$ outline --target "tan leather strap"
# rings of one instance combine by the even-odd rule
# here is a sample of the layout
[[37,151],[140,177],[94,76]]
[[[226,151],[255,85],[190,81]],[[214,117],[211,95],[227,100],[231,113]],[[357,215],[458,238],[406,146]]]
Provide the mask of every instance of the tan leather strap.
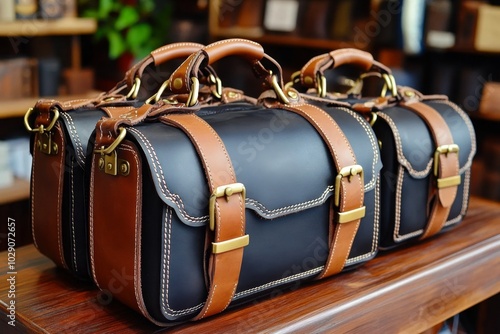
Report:
[[300,71],[300,81],[303,87],[314,88],[316,83],[316,75],[319,74],[324,75],[325,70],[337,68],[343,65],[353,65],[365,72],[375,69],[380,72],[385,73],[391,73],[390,69],[384,65],[374,60],[372,55],[365,51],[349,48],[345,48],[332,51],[312,58]]
[[185,132],[191,140],[197,151],[204,167],[209,187],[212,195],[221,190],[225,195],[215,198],[214,218],[215,222],[213,231],[207,230],[209,234],[209,239],[213,240],[210,253],[208,273],[208,296],[204,306],[194,320],[200,319],[221,312],[229,305],[237,288],[243,255],[243,247],[238,247],[222,252],[218,252],[215,247],[225,245],[231,246],[236,241],[248,238],[245,234],[245,202],[244,193],[231,191],[231,184],[237,184],[236,176],[230,158],[222,141],[210,125],[194,114],[170,114],[159,118],[162,122],[179,128]]
[[[61,225],[63,182],[65,155],[65,138],[59,123],[56,123],[50,132],[36,133],[34,140],[31,182],[31,211],[32,231],[34,242],[39,251],[50,258],[60,267],[67,268],[64,257],[62,241],[62,227]],[[35,107],[38,114],[35,124],[37,128],[41,126],[47,128],[51,122],[54,115],[51,111],[53,107],[52,101],[39,101]],[[43,153],[41,147],[42,145],[51,145],[51,154]],[[50,137],[50,142],[46,139]],[[52,145],[57,145],[57,149]]]
[[[328,258],[324,268],[317,278],[320,279],[340,272],[343,268],[349,255],[355,235],[356,235],[361,219],[364,215],[364,183],[362,175],[358,173],[357,175],[340,176],[340,186],[334,190],[339,192],[340,198],[335,221],[330,224],[329,249],[330,249]],[[295,104],[293,105],[281,105],[280,107],[300,115],[306,119],[318,132],[328,146],[339,175],[341,171],[349,171],[357,165],[356,158],[349,142],[336,122],[323,110],[315,106],[307,104]],[[350,219],[344,222],[341,216],[352,214],[355,219]]]
[[[420,116],[424,120],[431,132],[435,144],[437,148],[446,148],[440,153],[438,152],[435,156],[439,161],[433,163],[438,164],[436,179],[436,183],[433,184],[433,192],[437,193],[436,199],[431,196],[432,201],[428,223],[421,238],[422,239],[429,237],[439,232],[443,227],[448,218],[451,207],[456,197],[458,186],[460,180],[459,171],[458,151],[452,151],[448,152],[447,148],[455,144],[450,130],[446,122],[440,114],[433,108],[421,102],[408,101],[401,104],[403,106],[411,110]],[[437,184],[443,180],[454,180],[451,185],[439,186]]]

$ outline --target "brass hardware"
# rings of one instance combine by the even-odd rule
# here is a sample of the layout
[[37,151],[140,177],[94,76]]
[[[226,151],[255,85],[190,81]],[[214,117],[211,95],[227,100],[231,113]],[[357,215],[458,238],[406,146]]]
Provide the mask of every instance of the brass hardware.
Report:
[[209,204],[210,229],[214,232],[215,226],[215,211],[216,199],[222,197],[226,197],[226,201],[229,201],[229,197],[235,194],[241,194],[243,203],[245,202],[246,195],[246,191],[245,186],[241,183],[235,183],[217,187],[210,197]]
[[194,77],[191,78],[192,85],[191,90],[188,97],[186,104],[189,107],[193,106],[198,102],[199,90],[199,86],[200,86],[198,78]]
[[304,79],[304,83],[307,85],[311,85],[315,82],[314,81],[310,76],[306,76]]
[[169,84],[169,79],[163,82],[163,83],[155,94],[149,98],[145,101],[145,104],[150,104],[154,99],[154,103],[157,103],[159,100],[164,91]]
[[138,77],[137,77],[134,79],[134,83],[131,89],[127,95],[126,94],[127,99],[131,98],[133,99],[137,98],[138,93],[140,88],[141,82],[140,78]]
[[288,91],[287,94],[290,98],[295,99],[297,99],[298,96],[296,92],[294,91]]
[[240,237],[239,237],[225,241],[219,242],[217,243],[213,242],[212,245],[212,253],[215,254],[222,253],[226,252],[245,247],[245,246],[249,245],[249,235],[245,235]]
[[410,98],[415,96],[415,93],[412,91],[405,91],[404,94],[406,97],[410,97]]
[[37,142],[37,147],[40,151],[40,152],[44,153],[48,155],[54,155],[58,153],[58,144],[52,141],[52,136],[50,132],[45,132],[40,134],[40,138]]
[[124,176],[125,176],[129,175],[130,171],[130,165],[128,161],[124,160],[119,160],[120,168],[120,174]]
[[96,149],[95,152],[103,155],[108,155],[112,153],[125,137],[126,135],[126,130],[124,127],[120,127],[119,130],[120,132],[118,136],[112,144],[106,148],[102,147],[101,149]]
[[175,80],[174,78],[173,86],[175,89],[179,89],[182,88],[183,84],[183,82],[182,78],[176,78]]
[[364,174],[362,166],[358,165],[353,165],[342,168],[336,178],[335,183],[335,205],[338,207],[340,204],[340,187],[342,178],[347,177],[348,177],[349,182],[351,181],[352,177],[356,175],[360,175],[361,181],[360,181],[364,186]]
[[281,101],[282,102],[286,104],[290,104],[290,102],[286,96],[278,83],[277,77],[274,75],[272,75],[271,80],[273,89]]
[[380,140],[378,140],[379,149],[382,149],[383,145],[382,141]]
[[212,74],[210,74],[209,77],[209,82],[216,85],[215,90],[212,90],[212,93],[216,98],[221,99],[222,95],[222,83],[220,79],[221,78],[216,77]]
[[451,144],[449,145],[445,145],[439,146],[436,150],[434,154],[434,176],[438,177],[439,171],[440,155],[443,154],[447,155],[449,153],[459,153],[459,146],[456,144]]
[[239,94],[233,91],[229,91],[227,94],[228,98],[233,99],[238,97],[239,95]]
[[318,72],[316,76],[316,82],[318,94],[318,96],[323,98],[326,97],[327,91],[326,77],[322,75]]
[[369,123],[372,128],[376,122],[378,118],[378,116],[374,111],[373,113],[372,111],[371,116]]
[[437,179],[437,186],[439,189],[444,188],[461,185],[460,184],[461,182],[461,177],[458,175],[454,176],[452,176],[450,177]]
[[33,130],[29,124],[29,118],[33,112],[34,110],[33,108],[29,108],[24,117],[24,124],[27,131],[32,132],[40,132],[38,133],[50,132],[55,124],[59,117],[59,112],[57,108],[54,107],[49,110],[54,114],[54,116],[52,120],[48,127],[46,128],[42,125],[40,125],[40,127],[34,129]]
[[99,159],[98,165],[100,170],[104,169],[105,161],[104,163],[104,159],[105,158],[101,157]]
[[381,95],[383,98],[386,94],[387,89],[389,89],[391,93],[392,96],[395,97],[397,96],[397,84],[396,84],[394,76],[391,74],[384,73],[383,75],[382,73],[382,77],[385,81],[385,83],[381,93]]
[[366,212],[366,207],[365,206],[345,212],[337,212],[336,214],[337,218],[336,221],[340,224],[349,222],[360,219],[364,217]]
[[117,155],[116,151],[112,151],[111,153],[104,156],[104,160],[106,168],[105,169],[105,173],[108,174],[116,176],[118,174],[117,171]]

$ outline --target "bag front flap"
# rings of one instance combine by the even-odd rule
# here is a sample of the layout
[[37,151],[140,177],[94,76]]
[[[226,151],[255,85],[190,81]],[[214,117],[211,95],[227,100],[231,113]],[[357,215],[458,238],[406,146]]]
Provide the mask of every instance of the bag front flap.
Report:
[[[400,164],[405,167],[412,177],[417,178],[425,178],[432,172],[433,164],[433,158],[436,147],[430,131],[424,121],[415,113],[408,109],[396,105],[378,113],[378,116],[386,121],[391,129],[394,137],[397,153],[397,159]],[[460,175],[470,168],[476,150],[476,144],[475,133],[471,122],[468,116],[462,110],[452,103],[445,101],[426,101],[425,103],[436,110],[445,120],[452,134],[454,141],[459,147],[459,157]]]
[[[230,104],[222,106],[204,108],[199,115],[209,123],[222,139],[231,159],[238,181],[246,186],[246,206],[263,218],[270,219],[300,211],[325,203],[334,193],[335,178],[337,173],[329,152],[321,137],[305,119],[293,113],[278,109],[264,109],[260,107],[240,104]],[[210,196],[204,171],[197,153],[187,136],[179,129],[159,123],[149,123],[127,129],[141,147],[149,167],[159,197],[176,211],[180,219],[185,223],[192,226],[204,225],[208,220],[208,202]],[[377,141],[368,123],[356,114],[346,109],[328,108],[329,112],[344,132],[354,151],[358,162],[364,169],[365,192],[374,188],[381,167]]]
[[90,110],[82,108],[69,112],[64,112],[60,113],[62,119],[66,130],[67,137],[70,141],[73,148],[76,160],[83,169],[85,165],[85,155],[87,151],[88,142],[91,135],[95,128],[96,124],[101,117],[105,116],[105,114],[102,110],[96,109]]

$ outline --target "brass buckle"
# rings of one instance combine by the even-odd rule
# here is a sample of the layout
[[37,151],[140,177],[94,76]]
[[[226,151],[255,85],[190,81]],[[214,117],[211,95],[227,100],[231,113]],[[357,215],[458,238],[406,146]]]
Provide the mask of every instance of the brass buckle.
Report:
[[[361,182],[364,186],[364,174],[362,166],[358,165],[353,165],[342,168],[336,178],[335,183],[335,204],[338,208],[340,205],[340,188],[341,182],[344,177],[347,177],[350,183],[352,177],[356,175],[360,175]],[[338,224],[344,223],[363,218],[365,215],[366,209],[364,205],[362,207],[348,211],[344,212],[337,212],[336,216]]]
[[[433,167],[434,177],[438,177],[439,171],[440,158],[441,154],[455,153],[458,154],[459,152],[459,146],[456,144],[451,144],[447,145],[442,145],[437,148],[434,154],[434,163]],[[437,181],[437,188],[443,188],[460,185],[461,181],[461,177],[458,175],[445,178],[438,178]]]
[[[245,186],[241,183],[234,183],[226,185],[217,187],[210,197],[209,206],[209,213],[210,227],[211,231],[215,231],[215,211],[216,199],[222,197],[226,197],[226,201],[229,201],[229,197],[235,194],[241,194],[243,198],[243,203],[245,203],[246,193]],[[212,253],[215,254],[222,253],[247,246],[249,243],[249,235],[245,235],[243,236],[220,242],[212,242]]]
[[141,81],[139,77],[137,77],[134,79],[134,83],[131,89],[127,95],[126,96],[128,100],[130,98],[135,99],[137,96],[140,88],[141,82]]
[[213,232],[215,228],[215,209],[216,199],[225,196],[228,202],[230,197],[235,194],[240,194],[241,192],[243,198],[243,202],[245,202],[246,195],[246,191],[245,186],[241,183],[234,183],[217,187],[210,197],[209,204],[209,208],[210,228]]

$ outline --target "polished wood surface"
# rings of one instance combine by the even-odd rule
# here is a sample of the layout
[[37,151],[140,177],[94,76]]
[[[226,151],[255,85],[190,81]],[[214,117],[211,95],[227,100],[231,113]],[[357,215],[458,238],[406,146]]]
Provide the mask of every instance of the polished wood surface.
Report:
[[63,19],[51,20],[18,20],[10,22],[0,21],[0,36],[5,37],[11,37],[22,36],[26,37],[41,36],[66,35],[87,34],[95,33],[97,26],[96,20],[89,18],[61,18]]
[[[419,333],[460,312],[500,292],[500,204],[472,198],[467,218],[454,229],[423,242],[395,250],[380,252],[375,259],[356,269],[321,281],[301,284],[300,289],[283,293],[275,290],[272,297],[228,310],[221,314],[199,322],[187,324],[169,329],[161,329],[149,323],[144,318],[90,286],[77,282],[65,273],[55,268],[51,261],[39,254],[33,246],[27,246],[16,249],[16,330],[51,333],[149,333],[153,332],[204,333],[214,332],[227,333],[263,332],[270,333],[321,333],[325,332],[346,333]],[[6,279],[2,278],[0,293],[0,312],[5,313],[8,305]],[[6,254],[2,252],[1,275],[8,272]],[[0,325],[6,329],[8,318],[2,313]]]

